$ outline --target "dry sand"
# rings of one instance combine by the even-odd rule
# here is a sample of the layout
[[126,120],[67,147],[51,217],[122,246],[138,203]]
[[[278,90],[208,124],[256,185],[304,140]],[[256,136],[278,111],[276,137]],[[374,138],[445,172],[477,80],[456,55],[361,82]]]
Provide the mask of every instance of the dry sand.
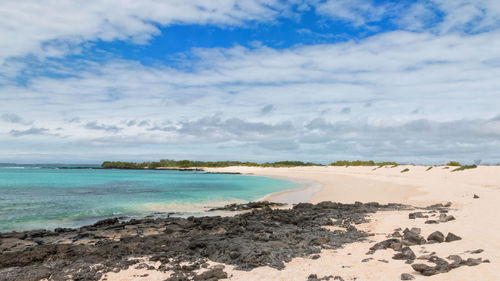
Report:
[[[394,202],[423,207],[433,204],[451,202],[453,207],[450,212],[457,220],[438,224],[424,224],[425,219],[408,220],[408,211],[380,212],[372,216],[371,222],[358,227],[374,233],[371,243],[354,243],[336,251],[323,251],[319,259],[296,258],[280,271],[266,267],[258,268],[248,272],[238,271],[227,265],[225,270],[230,276],[229,280],[306,280],[310,274],[316,274],[320,277],[329,275],[340,276],[347,280],[400,280],[401,273],[410,273],[418,280],[500,280],[500,167],[481,166],[475,169],[455,172],[450,171],[454,168],[435,167],[427,171],[428,167],[420,166],[400,166],[392,168],[388,166],[379,168],[369,167],[307,167],[285,168],[233,167],[208,170],[220,172],[234,172],[288,179],[303,183],[306,186],[297,190],[270,195],[267,200],[292,203],[308,201],[314,203],[325,201],[352,203],[356,201],[385,203]],[[481,257],[492,262],[472,267],[464,266],[446,273],[428,277],[421,276],[403,261],[392,260],[393,250],[380,250],[370,257],[365,254],[373,243],[387,239],[387,235],[399,227],[403,228],[420,227],[424,237],[437,230],[446,234],[452,232],[462,237],[460,241],[411,247],[417,257],[428,252],[435,252],[443,258],[451,254],[459,254],[462,258],[473,257]],[[108,276],[108,280],[152,280],[147,277],[137,278],[142,274],[135,274],[131,268],[128,275],[124,272],[117,276]],[[481,254],[464,254],[465,251],[484,249]],[[369,257],[374,259],[364,263],[360,261]],[[472,199],[475,193],[481,198]],[[406,167],[409,171],[401,174]]]

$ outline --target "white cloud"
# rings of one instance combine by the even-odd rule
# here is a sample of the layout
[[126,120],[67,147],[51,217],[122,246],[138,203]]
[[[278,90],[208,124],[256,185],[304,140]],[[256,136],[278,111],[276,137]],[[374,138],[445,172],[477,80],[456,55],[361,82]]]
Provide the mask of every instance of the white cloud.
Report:
[[422,30],[431,31],[442,34],[458,32],[459,33],[476,33],[500,28],[500,6],[496,0],[419,0],[409,4],[402,2],[384,2],[369,0],[327,0],[309,3],[316,8],[317,13],[338,21],[342,21],[356,27],[376,27],[379,22],[392,20],[399,26],[406,30]]
[[[63,143],[85,148],[96,157],[104,155],[100,149],[116,149],[118,154],[123,153],[120,147],[131,147],[129,154],[146,154],[152,151],[177,148],[196,153],[203,159],[219,151],[218,146],[233,147],[221,154],[258,155],[271,151],[277,157],[319,159],[352,156],[380,158],[403,157],[407,159],[441,159],[448,155],[466,157],[487,159],[499,136],[498,122],[489,119],[498,114],[499,97],[500,55],[495,47],[500,45],[499,32],[493,31],[474,35],[435,35],[426,33],[394,32],[378,35],[361,41],[298,47],[281,50],[267,48],[247,49],[242,47],[194,50],[197,61],[187,71],[161,66],[144,66],[135,62],[118,60],[97,64],[85,64],[68,78],[35,77],[25,87],[14,84],[0,88],[0,112],[23,112],[23,118],[36,121],[33,126],[46,129],[43,139],[54,138],[53,143]],[[11,130],[22,131],[17,124],[5,123],[0,130],[0,140],[9,141]],[[269,105],[280,110],[264,116],[261,111]],[[201,143],[212,145],[201,150],[195,148]],[[285,144],[278,153],[276,145],[280,140]],[[323,121],[310,122],[321,115]],[[81,122],[66,122],[74,117]]]
[[399,8],[399,15],[395,20],[401,27],[411,30],[427,30],[442,34],[451,33],[475,33],[498,29],[500,26],[500,7],[497,0],[457,0],[453,1],[445,0],[421,0],[414,3],[407,8]]
[[466,30],[476,32],[492,29],[497,29],[500,25],[500,6],[497,0],[459,0],[455,1],[439,0],[432,1],[439,7],[439,9],[445,13],[443,21],[440,25],[440,29],[444,32],[460,30]]
[[385,16],[386,16],[391,8],[389,4],[376,4],[370,0],[328,0],[323,2],[319,2],[315,5],[316,13],[330,17],[336,20],[346,21],[356,27],[363,26],[371,22],[379,21]]
[[82,42],[101,40],[105,41],[120,40],[130,40],[137,43],[144,43],[160,32],[157,26],[165,26],[173,24],[212,24],[225,26],[242,25],[249,21],[271,21],[278,15],[287,11],[286,7],[277,0],[213,0],[209,1],[199,0],[170,0],[166,1],[150,0],[141,1],[127,0],[107,0],[65,1],[49,0],[41,1],[33,0],[20,2],[16,0],[4,0],[0,6],[0,63],[7,58],[24,56],[30,54],[40,57],[59,57],[72,52],[79,52],[73,48]]
[[21,2],[14,0],[5,0],[0,7],[0,71],[0,79],[4,76],[12,73],[12,69],[18,67],[11,59],[30,55],[42,59],[49,57],[63,57],[69,54],[80,53],[87,42],[123,40],[141,44],[160,34],[159,27],[175,24],[210,24],[222,26],[245,26],[252,22],[273,22],[280,17],[291,17],[301,11],[314,7],[314,11],[319,15],[357,27],[365,27],[383,20],[394,19],[402,26],[411,30],[420,30],[436,17],[437,12],[444,14],[442,20],[438,20],[433,28],[443,32],[462,30],[476,32],[494,29],[500,27],[500,9],[497,0],[420,0],[408,7],[402,4],[384,4],[370,0],[283,1],[277,0],[215,0],[211,1],[195,0],[190,1],[176,0],[159,1],[155,0],[136,1],[130,0],[92,0],[84,1],[30,0]]
[[[161,158],[157,151],[206,159],[229,158],[241,160],[267,160],[293,158],[322,161],[349,157],[425,161],[432,159],[493,159],[498,156],[499,122],[491,117],[499,115],[500,53],[499,8],[491,1],[420,1],[410,7],[380,5],[369,1],[313,1],[309,3],[269,1],[146,1],[140,5],[133,1],[28,2],[22,7],[15,1],[5,1],[0,8],[0,39],[0,57],[5,60],[0,69],[0,157],[25,159],[25,154],[11,152],[18,151],[51,157],[59,153],[70,159],[75,155],[84,159],[102,159],[119,154],[130,160]],[[295,47],[279,50],[256,44],[251,49],[238,46],[228,48],[194,49],[187,57],[195,59],[182,61],[187,70],[162,65],[146,66],[134,61],[111,59],[102,62],[42,60],[48,57],[63,57],[82,48],[86,42],[120,40],[143,43],[159,32],[157,27],[176,23],[189,24],[243,25],[251,21],[271,21],[290,12],[290,4],[305,8],[316,4],[316,13],[349,23],[360,28],[390,17],[406,29],[419,32],[394,31],[383,33],[358,41]],[[17,57],[33,54],[42,68],[62,76],[27,75],[22,83],[16,80],[16,74],[23,71],[37,73],[37,69],[28,67],[30,60]],[[395,15],[395,11],[410,17],[412,21],[405,21]],[[436,10],[444,14],[442,18],[436,16]]]

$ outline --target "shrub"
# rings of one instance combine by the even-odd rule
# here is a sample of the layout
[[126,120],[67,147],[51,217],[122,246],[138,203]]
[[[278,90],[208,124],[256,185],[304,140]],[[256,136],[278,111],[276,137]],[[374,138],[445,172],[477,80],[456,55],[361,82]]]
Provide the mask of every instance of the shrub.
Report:
[[180,161],[165,159],[163,159],[158,162],[152,162],[136,163],[130,162],[108,161],[102,163],[101,167],[105,169],[146,169],[144,168],[152,169],[156,169],[160,167],[177,168],[200,167],[210,167],[215,168],[219,167],[240,166],[263,167],[285,167],[308,166],[322,166],[321,164],[298,161],[280,161],[260,164],[253,162],[227,161],[202,161],[180,160]]
[[459,162],[455,161],[451,161],[447,163],[446,166],[462,166]]
[[408,170],[410,169],[406,168],[402,170],[401,173],[404,173],[410,171]]
[[361,160],[350,161],[346,160],[338,160],[340,161],[333,162],[329,165],[334,166],[380,166],[380,167],[388,165],[396,165],[397,167],[397,163],[395,162],[375,162],[372,160],[365,161]]
[[452,172],[458,171],[462,171],[468,169],[472,169],[477,168],[477,165],[473,164],[475,165],[468,165],[462,166],[451,171]]

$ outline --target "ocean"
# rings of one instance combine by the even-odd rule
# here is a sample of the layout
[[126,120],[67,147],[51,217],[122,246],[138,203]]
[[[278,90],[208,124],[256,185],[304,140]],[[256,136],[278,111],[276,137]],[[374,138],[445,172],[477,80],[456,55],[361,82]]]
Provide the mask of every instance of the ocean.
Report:
[[96,222],[101,219],[113,217],[133,218],[154,215],[162,216],[171,211],[183,216],[192,215],[208,215],[205,211],[208,207],[220,206],[229,203],[257,200],[269,194],[299,187],[297,183],[272,178],[233,174],[209,174],[204,172],[188,171],[146,170],[123,170],[89,169],[62,169],[58,166],[24,165],[7,165],[0,165],[0,232],[40,229],[52,229],[60,227],[78,227]]

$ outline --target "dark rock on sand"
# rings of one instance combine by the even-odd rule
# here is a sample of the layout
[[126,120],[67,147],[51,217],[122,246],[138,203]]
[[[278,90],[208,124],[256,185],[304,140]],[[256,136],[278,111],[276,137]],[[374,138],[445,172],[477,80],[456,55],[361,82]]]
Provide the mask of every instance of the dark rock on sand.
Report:
[[476,258],[478,259],[473,258],[469,258],[465,261],[465,265],[471,266],[475,266],[481,264],[482,262],[482,258]]
[[455,241],[463,239],[462,238],[450,232],[450,234],[449,232],[445,239],[445,242],[450,242]]
[[416,228],[418,229],[414,229],[410,230],[406,229],[403,231],[403,244],[410,245],[419,245],[427,243],[425,242],[427,241],[416,232],[420,232],[420,229]]
[[428,216],[427,215],[423,215],[423,213],[421,212],[412,212],[414,213],[409,213],[409,219],[424,218],[428,218]]
[[451,260],[456,263],[461,263],[463,261],[461,257],[457,255],[451,255],[446,258],[450,260]]
[[419,228],[414,227],[410,229],[410,231],[419,235],[420,233],[421,235],[421,229]]
[[402,274],[401,275],[401,280],[413,280],[416,278],[413,275],[405,273],[404,273]]
[[335,277],[331,275],[322,277],[319,277],[315,274],[310,274],[308,277],[307,281],[313,281],[330,280],[344,280],[339,276],[335,276]]
[[456,255],[452,255],[447,258],[453,261],[452,263],[449,263],[445,260],[441,258],[433,256],[429,261],[435,264],[435,266],[431,266],[423,264],[413,264],[412,267],[415,271],[419,272],[425,276],[429,276],[441,273],[444,273],[456,268],[463,266],[477,266],[483,262],[481,258],[476,259],[472,258],[468,258],[465,262],[463,259]]
[[453,220],[455,220],[455,217],[451,215],[441,214],[440,213],[439,220],[441,222],[447,222]]
[[428,260],[433,256],[431,255],[422,255],[416,258],[419,260]]
[[478,254],[483,252],[485,250],[481,249],[476,249],[478,250],[468,251],[468,252],[472,254]]
[[413,264],[412,267],[414,270],[420,273],[425,276],[429,276],[434,275],[438,273],[435,267],[424,264]]
[[476,199],[480,198],[478,195],[474,194],[473,198]]
[[254,209],[258,209],[270,207],[276,207],[285,206],[288,204],[272,202],[264,201],[255,201],[257,202],[252,202],[241,204],[237,204],[235,203],[223,206],[223,207],[212,208],[207,211],[241,211]]
[[405,248],[402,248],[401,252],[397,253],[393,256],[393,259],[398,260],[413,260],[417,257],[416,256],[412,250],[408,247],[403,247]]
[[435,220],[429,220],[425,221],[425,224],[439,224],[439,222]]
[[[249,270],[263,265],[281,269],[294,257],[305,257],[320,253],[322,249],[336,249],[346,244],[361,241],[371,235],[356,229],[355,225],[367,221],[367,215],[382,210],[398,210],[407,208],[397,204],[381,205],[377,203],[366,203],[344,204],[327,202],[316,204],[298,204],[291,209],[272,209],[266,207],[230,217],[192,217],[148,218],[121,222],[117,219],[107,219],[93,225],[70,230],[57,231],[33,231],[18,233],[0,233],[0,281],[23,280],[38,280],[49,276],[53,280],[68,280],[70,275],[72,280],[99,280],[106,272],[117,271],[133,266],[139,266],[139,258],[148,257],[151,262],[161,262],[157,270],[164,271],[170,270],[175,273],[167,280],[216,280],[227,277],[222,268],[213,268],[200,275],[196,274],[196,268],[205,267],[207,260],[233,265],[240,270]],[[342,227],[346,231],[329,231],[322,226],[332,225]]]
[[439,243],[442,243],[444,240],[445,239],[444,234],[439,231],[435,231],[428,236],[427,240],[431,241],[435,241]]
[[368,254],[372,254],[379,250],[390,248],[392,248],[394,244],[399,243],[400,243],[400,241],[399,239],[391,238],[393,239],[388,239],[377,243],[371,247],[367,253]]
[[196,281],[216,281],[222,279],[224,279],[228,277],[226,272],[225,272],[220,268],[215,268],[204,272],[199,275],[195,276],[193,280]]
[[402,236],[400,232],[398,231],[394,231],[396,232],[392,232],[394,233],[390,236],[395,237],[401,238]]

